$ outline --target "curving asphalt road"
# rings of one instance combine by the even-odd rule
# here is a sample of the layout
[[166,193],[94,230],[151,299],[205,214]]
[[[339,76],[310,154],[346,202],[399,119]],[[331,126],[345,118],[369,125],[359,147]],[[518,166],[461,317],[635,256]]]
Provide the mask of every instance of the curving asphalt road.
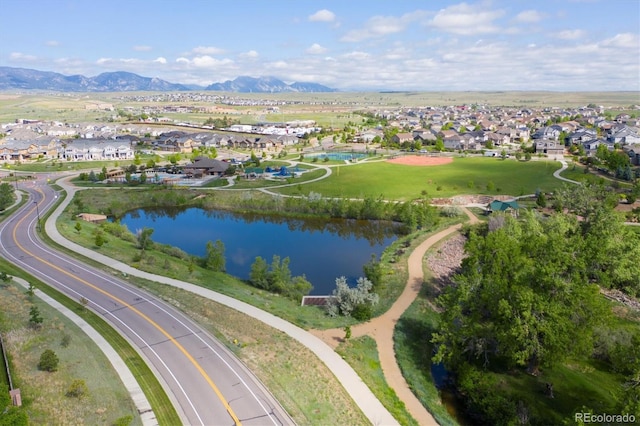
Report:
[[293,421],[267,390],[235,356],[207,332],[176,309],[127,283],[124,279],[103,272],[47,247],[37,236],[38,218],[54,204],[57,194],[43,182],[35,181],[20,185],[29,195],[29,201],[0,226],[0,255],[44,282],[76,300],[87,299],[89,308],[102,316],[130,341],[156,373],[173,401],[184,424],[195,425],[278,425],[293,424]]

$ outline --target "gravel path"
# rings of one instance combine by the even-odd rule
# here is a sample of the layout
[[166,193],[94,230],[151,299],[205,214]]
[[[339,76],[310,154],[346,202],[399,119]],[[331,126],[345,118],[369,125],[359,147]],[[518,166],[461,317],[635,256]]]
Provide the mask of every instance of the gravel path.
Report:
[[[388,384],[404,403],[408,411],[420,425],[438,425],[435,420],[411,391],[402,374],[397,362],[394,349],[393,335],[395,326],[402,315],[418,296],[424,279],[423,270],[423,259],[427,250],[444,238],[458,231],[463,226],[459,224],[450,227],[433,235],[419,245],[410,255],[408,261],[408,279],[404,291],[388,311],[366,323],[360,324],[351,328],[353,338],[368,335],[376,341],[382,370]],[[326,330],[310,330],[310,332],[320,338],[335,349],[344,339],[344,330],[339,328]],[[469,218],[469,223],[477,223],[478,219],[467,209],[463,207],[461,208]],[[446,258],[453,261],[462,255],[453,256],[454,244],[448,249]],[[443,262],[436,262],[442,274],[456,266],[445,267]]]

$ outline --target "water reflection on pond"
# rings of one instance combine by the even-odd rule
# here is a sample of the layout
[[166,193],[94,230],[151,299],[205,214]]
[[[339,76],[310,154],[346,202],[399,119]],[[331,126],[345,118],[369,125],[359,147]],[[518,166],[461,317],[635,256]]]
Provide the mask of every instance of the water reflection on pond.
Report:
[[312,295],[330,294],[335,286],[335,278],[344,275],[352,282],[363,275],[362,266],[370,260],[372,253],[379,257],[383,250],[397,238],[398,226],[389,222],[363,221],[336,219],[298,219],[252,214],[244,214],[216,211],[208,211],[198,208],[182,209],[140,209],[128,213],[121,220],[132,232],[145,227],[154,229],[152,236],[153,241],[178,247],[188,253],[198,256],[204,256],[207,242],[220,240],[224,243],[227,272],[242,279],[248,279],[251,265],[258,255],[270,263],[273,255],[291,258],[290,268],[294,276],[304,274],[314,287]]

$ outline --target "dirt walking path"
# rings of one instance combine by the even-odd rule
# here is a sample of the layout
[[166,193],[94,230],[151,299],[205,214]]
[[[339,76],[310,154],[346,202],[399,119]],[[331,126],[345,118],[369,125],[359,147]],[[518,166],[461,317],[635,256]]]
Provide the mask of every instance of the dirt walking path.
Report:
[[[375,339],[378,350],[381,367],[385,378],[390,387],[395,391],[399,399],[403,401],[408,411],[420,425],[438,425],[433,416],[424,407],[411,391],[401,372],[396,360],[393,338],[395,326],[404,312],[413,302],[419,294],[424,278],[422,267],[424,256],[427,250],[439,241],[451,234],[460,230],[462,225],[458,224],[450,227],[433,235],[420,244],[410,255],[408,261],[408,279],[404,291],[388,311],[366,323],[356,325],[351,328],[353,338],[367,335]],[[344,330],[339,328],[326,330],[310,330],[310,332],[320,338],[335,349],[344,339]],[[471,224],[477,223],[478,219],[467,209],[462,207]]]

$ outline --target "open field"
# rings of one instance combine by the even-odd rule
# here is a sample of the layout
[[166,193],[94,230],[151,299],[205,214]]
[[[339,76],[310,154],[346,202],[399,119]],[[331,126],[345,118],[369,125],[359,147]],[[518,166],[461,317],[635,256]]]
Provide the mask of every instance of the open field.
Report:
[[559,163],[548,161],[533,161],[527,162],[480,157],[455,158],[451,164],[435,166],[410,166],[379,162],[364,163],[334,167],[332,175],[326,179],[299,187],[281,188],[278,192],[290,195],[307,195],[311,192],[319,193],[325,197],[343,197],[352,198],[377,197],[381,196],[386,199],[401,200],[405,201],[423,196],[423,190],[432,198],[449,197],[464,194],[504,195],[517,196],[534,193],[538,189],[549,191],[561,186],[562,182],[553,177],[553,172],[561,167]]
[[[164,103],[206,107],[219,106],[219,111],[210,113],[176,114],[162,114],[179,121],[203,122],[210,117],[227,116],[244,124],[251,124],[261,121],[277,122],[297,120],[315,120],[319,125],[340,128],[350,121],[357,123],[362,119],[351,112],[390,107],[412,107],[484,104],[493,106],[536,107],[566,107],[583,106],[591,103],[608,107],[628,108],[638,102],[638,92],[514,92],[505,91],[491,92],[345,92],[315,93],[242,93],[206,92],[202,91],[192,93],[205,93],[212,96],[221,95],[237,98],[257,100],[280,100],[290,103],[281,106],[279,113],[266,114],[263,106],[236,106],[197,101],[181,103],[169,102]],[[26,118],[75,122],[86,122],[105,121],[120,109],[127,107],[139,108],[152,103],[130,99],[135,96],[153,95],[154,93],[7,93],[0,94],[0,123],[13,122],[19,118]],[[101,102],[113,104],[116,112],[86,110],[84,105]],[[152,102],[159,107],[163,102]]]

